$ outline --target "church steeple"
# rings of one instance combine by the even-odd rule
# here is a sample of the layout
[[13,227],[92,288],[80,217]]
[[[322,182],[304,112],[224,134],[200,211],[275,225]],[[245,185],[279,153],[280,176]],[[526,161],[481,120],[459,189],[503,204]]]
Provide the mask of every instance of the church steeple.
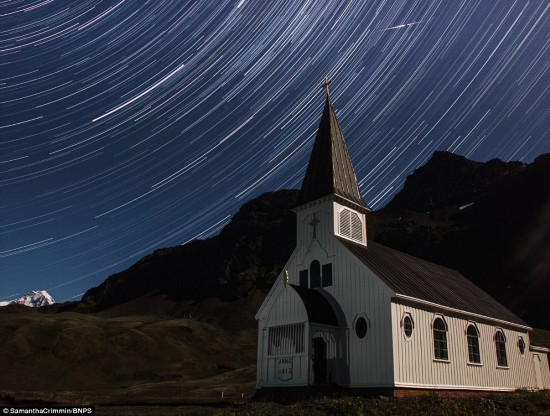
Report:
[[323,86],[326,92],[326,101],[314,144],[299,196],[298,205],[303,205],[324,197],[331,196],[339,202],[363,213],[371,210],[364,202],[360,194],[358,184],[338,121],[330,99],[329,90],[330,80],[326,77]]

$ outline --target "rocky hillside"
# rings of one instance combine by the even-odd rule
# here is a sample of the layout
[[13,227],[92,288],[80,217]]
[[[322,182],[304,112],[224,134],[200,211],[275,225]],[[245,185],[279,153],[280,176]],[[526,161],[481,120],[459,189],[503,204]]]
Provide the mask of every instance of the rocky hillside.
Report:
[[494,159],[485,163],[473,161],[461,156],[442,151],[436,151],[428,162],[419,168],[407,178],[403,188],[383,210],[385,212],[391,212],[395,214],[402,214],[408,211],[423,212],[437,211],[449,207],[459,207],[475,201],[487,193],[505,177],[521,171],[527,166],[520,162],[504,162],[498,159]]
[[121,304],[147,294],[165,295],[171,300],[182,301],[189,300],[198,301],[213,297],[217,297],[224,301],[231,301],[245,296],[255,289],[267,291],[271,285],[292,251],[295,243],[295,222],[294,215],[290,210],[297,198],[297,191],[282,191],[275,193],[268,193],[243,205],[240,210],[218,236],[205,240],[196,240],[182,246],[160,249],[145,257],[128,269],[111,276],[101,285],[86,292],[77,310],[97,311]]
[[[369,238],[400,250],[458,270],[534,326],[550,329],[550,316],[545,297],[550,288],[550,187],[544,186],[550,176],[550,155],[541,156],[531,164],[493,160],[486,163],[475,162],[446,152],[436,152],[428,162],[409,176],[402,190],[388,206],[368,217]],[[98,311],[133,302],[139,297],[147,295],[178,302],[186,301],[203,302],[214,297],[223,302],[241,301],[243,308],[255,308],[259,301],[247,302],[243,300],[268,290],[294,248],[295,242],[295,218],[290,210],[295,204],[298,191],[280,191],[266,194],[245,204],[218,236],[205,240],[198,240],[182,246],[157,250],[128,269],[110,277],[101,285],[88,291],[76,308],[80,311]],[[220,313],[221,309],[204,307],[202,313],[208,315],[208,308],[212,314]],[[256,310],[248,310],[247,314],[252,318]],[[75,309],[74,305],[65,308]]]
[[483,164],[448,153],[437,152],[427,164],[416,171],[407,179],[403,189],[387,207],[376,214],[376,240],[389,246],[457,270],[511,309],[533,326],[550,329],[550,310],[546,307],[550,284],[550,187],[546,185],[550,176],[550,154],[541,155],[532,164],[509,163],[493,160]]

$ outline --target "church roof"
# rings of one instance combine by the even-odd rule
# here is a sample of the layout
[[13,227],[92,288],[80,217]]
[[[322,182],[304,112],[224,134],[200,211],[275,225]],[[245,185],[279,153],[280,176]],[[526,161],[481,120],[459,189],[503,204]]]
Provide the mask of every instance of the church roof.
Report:
[[364,202],[360,194],[358,184],[338,121],[330,99],[327,92],[325,105],[306,172],[299,195],[298,204],[302,205],[323,197],[332,195],[344,202],[351,202],[354,208],[365,211],[371,210]]
[[337,326],[338,322],[335,312],[326,298],[317,290],[298,286],[291,284],[288,285],[295,290],[302,300],[306,309],[308,316],[308,320],[311,322],[328,325]]
[[455,309],[525,326],[529,326],[525,322],[455,270],[450,269],[415,257],[370,241],[366,247],[342,238],[338,238],[351,252],[374,272],[393,290],[398,294]]

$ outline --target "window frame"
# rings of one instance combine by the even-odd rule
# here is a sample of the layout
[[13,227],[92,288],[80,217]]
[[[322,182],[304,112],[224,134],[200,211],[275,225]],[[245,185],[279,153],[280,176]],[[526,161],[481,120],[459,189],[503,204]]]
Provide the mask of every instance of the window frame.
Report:
[[309,288],[309,269],[304,269],[299,271],[299,285],[300,287]]
[[[432,323],[432,329],[433,345],[434,361],[450,362],[449,355],[448,345],[449,345],[447,336],[448,330],[448,326],[446,322],[442,316],[437,316]],[[439,322],[443,323],[442,324],[443,328],[438,327]]]
[[[401,326],[403,335],[406,341],[411,341],[414,332],[415,326],[414,321],[411,314],[408,312],[404,312],[401,320],[400,325]],[[410,323],[410,333],[406,333],[408,332],[408,330],[406,322],[409,321]]]
[[[371,331],[371,326],[370,321],[368,317],[365,313],[359,313],[355,318],[353,322],[353,329],[357,340],[361,341],[365,341],[368,338]],[[361,337],[359,333],[358,334],[357,326],[360,320],[365,322],[365,332],[363,336]]]
[[503,330],[499,328],[496,331],[494,336],[496,357],[497,359],[497,368],[509,368],[509,366],[506,348],[506,337],[504,334]]
[[525,355],[526,343],[522,336],[518,336],[518,343],[517,343],[520,354],[523,358]]
[[330,261],[329,263],[323,264],[321,266],[321,280],[322,286],[323,288],[333,286],[333,269],[332,264]]
[[[482,365],[481,356],[481,350],[479,341],[480,339],[480,335],[479,330],[474,322],[469,322],[466,329],[466,335],[468,351],[468,364],[475,365]],[[471,329],[476,333],[471,335],[470,330]]]
[[314,260],[310,263],[309,272],[309,287],[314,289],[317,288],[321,288],[323,287],[321,271],[321,265],[320,261],[316,260]]

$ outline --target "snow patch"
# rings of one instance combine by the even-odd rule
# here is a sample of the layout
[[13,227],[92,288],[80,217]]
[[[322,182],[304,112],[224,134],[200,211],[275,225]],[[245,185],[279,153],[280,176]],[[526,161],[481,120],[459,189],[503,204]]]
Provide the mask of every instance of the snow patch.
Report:
[[53,298],[44,290],[39,291],[33,291],[17,299],[7,302],[0,302],[0,306],[5,306],[9,304],[19,304],[24,305],[30,307],[39,307],[54,304],[55,302]]

